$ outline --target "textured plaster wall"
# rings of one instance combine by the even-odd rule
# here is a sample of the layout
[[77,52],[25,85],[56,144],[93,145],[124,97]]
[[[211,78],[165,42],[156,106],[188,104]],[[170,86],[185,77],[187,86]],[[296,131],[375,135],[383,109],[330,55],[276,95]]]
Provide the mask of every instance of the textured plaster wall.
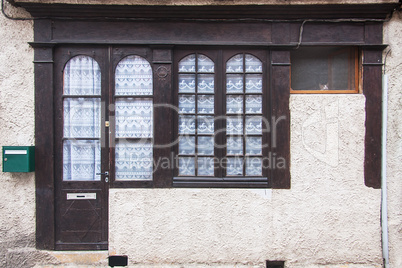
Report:
[[[213,264],[219,267],[263,267],[266,259],[287,260],[287,267],[328,268],[362,268],[381,267],[380,191],[365,187],[363,175],[364,141],[364,118],[365,100],[363,95],[291,95],[291,158],[292,188],[287,190],[195,189],[111,189],[110,194],[110,254],[128,254],[131,267],[161,267],[173,263],[172,267],[204,267]],[[0,145],[30,145],[34,143],[34,104],[33,51],[26,42],[33,41],[31,21],[10,21],[0,15]],[[34,245],[35,219],[35,195],[34,174],[0,173],[0,267],[28,267],[66,263],[66,256],[35,250]],[[390,44],[391,51],[387,58],[387,72],[389,76],[388,160],[389,226],[391,267],[402,267],[402,216],[401,212],[402,196],[401,170],[402,152],[402,105],[401,101],[402,79],[402,13],[395,13],[392,20],[384,25],[384,42]],[[8,14],[15,16],[28,16],[20,10],[7,6]],[[92,263],[105,264],[102,256]],[[78,263],[77,257],[68,262]],[[91,263],[81,262],[86,268]]]
[[[7,19],[0,13],[0,146],[21,146],[34,145],[34,88],[33,49],[27,44],[33,40],[33,21],[15,21]],[[32,267],[38,264],[57,264],[62,262],[47,252],[39,251],[35,248],[35,184],[34,173],[2,173],[2,153],[0,155],[0,267],[15,268],[23,268]],[[5,8],[9,16],[16,17],[29,17],[28,13],[21,9],[14,8],[5,3]]]
[[389,77],[388,123],[387,144],[387,151],[388,203],[389,207],[388,211],[389,225],[390,255],[390,261],[393,267],[402,267],[402,173],[401,164],[402,160],[402,71],[402,12],[395,13],[391,21],[385,24],[384,31],[384,43],[389,44],[389,48],[385,50],[384,57],[390,48],[386,63],[386,72]]
[[291,100],[291,162],[292,186],[290,190],[201,189],[111,189],[110,194],[110,253],[128,254],[131,263],[219,263],[263,265],[266,259],[286,260],[288,267],[306,267],[310,265],[322,265],[354,263],[367,267],[381,267],[380,218],[380,191],[365,187],[363,178],[365,99],[363,95],[292,95]]
[[[33,51],[26,42],[33,41],[32,21],[10,21],[0,14],[0,146],[11,145],[34,145],[34,116]],[[34,255],[35,207],[34,173],[6,173],[0,172],[0,267],[23,267],[29,264],[29,256]],[[11,16],[24,16],[28,15],[15,9],[9,9]]]

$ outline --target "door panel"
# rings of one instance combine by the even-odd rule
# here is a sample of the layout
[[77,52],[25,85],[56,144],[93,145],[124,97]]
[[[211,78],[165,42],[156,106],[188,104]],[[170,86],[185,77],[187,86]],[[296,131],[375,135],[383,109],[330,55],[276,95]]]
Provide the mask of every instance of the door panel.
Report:
[[67,189],[62,191],[66,201],[61,204],[60,210],[61,214],[60,225],[60,239],[66,243],[92,243],[95,241],[102,241],[102,204],[103,198],[101,190],[88,189],[74,190]]
[[55,159],[56,165],[55,188],[56,242],[55,249],[60,250],[94,250],[107,249],[108,233],[108,178],[104,175],[109,169],[108,132],[105,127],[105,122],[109,119],[105,108],[108,102],[108,65],[107,48],[62,47],[55,50],[55,84],[55,138],[56,150]]

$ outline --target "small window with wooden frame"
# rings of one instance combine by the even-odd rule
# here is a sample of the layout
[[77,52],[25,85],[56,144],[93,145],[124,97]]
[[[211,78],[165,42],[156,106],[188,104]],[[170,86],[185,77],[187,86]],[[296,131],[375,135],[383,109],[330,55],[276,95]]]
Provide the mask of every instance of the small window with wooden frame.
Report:
[[359,53],[357,48],[353,47],[303,47],[291,52],[291,84],[290,93],[312,93],[316,94],[325,93],[359,93]]

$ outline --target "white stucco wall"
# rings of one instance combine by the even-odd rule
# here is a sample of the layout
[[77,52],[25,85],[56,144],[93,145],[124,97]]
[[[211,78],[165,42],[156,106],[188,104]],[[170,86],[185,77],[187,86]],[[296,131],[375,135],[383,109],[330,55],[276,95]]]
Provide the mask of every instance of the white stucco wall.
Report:
[[360,264],[364,267],[381,267],[380,220],[380,191],[365,187],[363,178],[365,99],[363,95],[291,95],[291,163],[292,185],[290,190],[200,189],[111,189],[110,194],[110,252],[118,254],[128,254],[131,262],[148,263],[245,263],[249,265],[263,265],[266,260],[286,260],[288,267],[305,267],[312,265],[344,264],[349,263]]
[[384,58],[389,49],[390,49],[386,62],[386,73],[389,77],[388,117],[387,140],[387,151],[388,205],[389,230],[390,250],[390,259],[391,267],[402,267],[402,175],[402,81],[402,12],[395,13],[391,21],[385,24],[384,31],[384,43],[390,46],[384,51]]
[[[364,148],[364,118],[365,100],[363,95],[291,95],[291,160],[292,186],[290,190],[195,189],[110,189],[110,245],[109,254],[128,254],[131,266],[159,266],[186,267],[205,264],[229,267],[263,267],[265,259],[287,260],[286,267],[333,268],[347,267],[354,268],[381,267],[380,191],[364,186],[363,170]],[[12,21],[0,16],[0,145],[30,145],[34,143],[34,104],[33,51],[26,42],[33,41],[32,21]],[[0,267],[26,267],[55,264],[60,264],[60,260],[48,253],[34,249],[35,218],[35,186],[33,173],[23,174],[0,172],[0,197]],[[402,267],[402,214],[400,209],[402,202],[402,169],[400,163],[402,159],[402,105],[401,101],[402,81],[402,16],[400,11],[384,26],[384,41],[392,49],[387,58],[387,72],[389,76],[388,161],[388,184],[390,255],[391,267]],[[8,12],[14,15],[21,15],[14,8],[8,7]]]
[[[10,21],[0,14],[0,146],[17,145],[34,145],[34,103],[33,49],[26,43],[33,40],[32,21]],[[0,173],[0,267],[10,267],[10,259],[19,258],[24,261],[16,251],[23,251],[34,246],[35,220],[35,194],[34,173]],[[19,16],[28,14],[17,13],[12,9],[12,15]]]

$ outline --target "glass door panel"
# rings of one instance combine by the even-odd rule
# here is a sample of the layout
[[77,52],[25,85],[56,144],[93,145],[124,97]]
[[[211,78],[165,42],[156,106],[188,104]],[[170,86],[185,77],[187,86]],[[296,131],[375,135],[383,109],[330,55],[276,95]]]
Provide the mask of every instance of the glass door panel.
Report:
[[63,98],[63,180],[68,181],[100,181],[100,176],[96,174],[101,172],[101,150],[100,146],[101,128],[101,73],[98,63],[91,57],[82,55],[74,57],[68,61],[64,69]]

